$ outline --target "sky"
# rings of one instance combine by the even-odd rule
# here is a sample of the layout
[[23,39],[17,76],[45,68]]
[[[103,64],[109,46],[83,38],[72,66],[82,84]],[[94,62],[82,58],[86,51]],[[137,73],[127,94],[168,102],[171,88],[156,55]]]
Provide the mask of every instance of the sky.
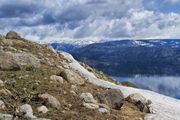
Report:
[[180,0],[0,0],[0,33],[5,35],[8,31],[12,30],[16,31],[26,38],[34,41],[42,43],[44,42],[48,43],[54,41],[66,41],[70,42],[75,41],[87,42],[91,41],[98,42],[105,39],[113,40],[122,39],[143,39],[176,38],[180,38]]

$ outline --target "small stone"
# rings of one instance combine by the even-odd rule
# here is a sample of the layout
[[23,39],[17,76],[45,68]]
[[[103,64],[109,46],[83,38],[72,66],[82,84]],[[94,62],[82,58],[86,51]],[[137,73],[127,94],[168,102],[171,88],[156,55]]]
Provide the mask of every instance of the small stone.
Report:
[[48,104],[52,107],[57,108],[55,109],[60,109],[61,105],[59,101],[54,97],[51,95],[47,93],[44,94],[42,94],[38,96],[42,99]]
[[69,88],[73,91],[78,91],[78,89],[76,85],[71,85],[71,88]]
[[4,109],[5,108],[5,104],[1,99],[0,101],[0,109]]
[[63,78],[61,76],[53,75],[49,77],[51,78],[50,79],[53,81],[59,82],[63,84]]
[[92,103],[87,103],[83,102],[83,106],[89,109],[98,109],[99,107],[99,105]]
[[13,96],[13,94],[7,89],[1,89],[0,91],[0,95]]
[[110,114],[109,110],[108,110],[105,108],[99,108],[99,110],[98,111],[103,114]]
[[44,114],[48,112],[48,110],[46,106],[41,106],[37,108],[37,110],[39,113],[43,113]]
[[0,81],[0,87],[3,87],[4,85],[4,83],[1,79]]
[[101,108],[106,108],[104,109],[110,110],[109,106],[108,106],[105,104],[99,104],[100,109]]
[[13,120],[13,115],[0,113],[0,120]]
[[69,92],[74,95],[72,96],[77,96],[76,92],[72,90]]
[[26,118],[30,118],[33,119],[37,117],[33,115],[33,111],[31,106],[29,104],[26,104],[22,105],[19,109],[19,110],[22,114],[23,113]]
[[97,102],[94,98],[91,93],[83,93],[79,96],[84,100],[85,103],[97,103]]

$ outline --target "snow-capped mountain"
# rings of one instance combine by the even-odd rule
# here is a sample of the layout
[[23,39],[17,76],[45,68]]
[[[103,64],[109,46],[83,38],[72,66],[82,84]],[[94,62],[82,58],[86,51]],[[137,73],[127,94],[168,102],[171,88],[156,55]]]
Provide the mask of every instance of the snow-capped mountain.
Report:
[[180,75],[180,40],[175,39],[173,40],[126,40],[109,42],[92,44],[81,48],[75,49],[75,50],[71,52],[75,58],[88,64],[93,67],[94,67],[108,74],[113,76],[130,75],[142,74],[159,75]]
[[170,47],[175,48],[180,46],[180,39],[150,39],[148,40],[118,40],[109,42],[111,41],[109,40],[102,40],[98,42],[96,41],[91,40],[88,42],[83,42],[83,40],[75,41],[77,40],[73,41],[74,40],[70,41],[53,42],[51,44],[53,48],[57,50],[61,50],[69,52],[71,52],[78,48],[79,48],[92,44],[110,44],[114,46],[117,45],[115,46],[128,47],[135,47],[139,46],[152,47]]

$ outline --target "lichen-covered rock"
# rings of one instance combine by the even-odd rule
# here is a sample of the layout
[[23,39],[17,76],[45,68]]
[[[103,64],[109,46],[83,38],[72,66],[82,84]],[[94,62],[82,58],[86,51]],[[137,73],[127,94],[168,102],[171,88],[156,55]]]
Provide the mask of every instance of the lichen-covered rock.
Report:
[[85,83],[85,79],[83,79],[80,75],[76,73],[71,70],[67,69],[63,70],[60,74],[60,76],[61,76],[70,83],[73,84],[79,85],[83,85]]
[[6,35],[6,39],[21,39],[20,35],[14,31],[9,31]]
[[52,107],[57,108],[55,109],[60,109],[61,105],[59,101],[54,97],[51,95],[47,93],[44,94],[42,94],[38,96],[46,102],[46,104],[48,104]]
[[26,104],[22,105],[19,109],[20,113],[23,113],[24,115],[24,117],[32,119],[36,118],[37,117],[33,115],[33,111],[31,106],[29,104]]
[[0,52],[0,69],[3,70],[20,70],[20,66],[18,65],[16,61],[14,61],[13,56],[5,52],[1,51]]
[[139,93],[135,93],[130,95],[125,99],[129,102],[132,103],[137,106],[140,110],[140,111],[149,113],[149,109],[148,105],[152,104],[151,103],[151,102],[152,101],[148,100],[140,94]]

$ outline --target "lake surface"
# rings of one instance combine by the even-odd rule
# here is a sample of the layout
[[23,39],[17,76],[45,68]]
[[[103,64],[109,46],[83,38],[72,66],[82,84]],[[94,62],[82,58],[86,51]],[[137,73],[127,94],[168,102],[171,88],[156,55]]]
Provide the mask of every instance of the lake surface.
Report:
[[175,98],[180,99],[180,76],[145,76],[137,75],[133,77],[112,77],[121,82],[128,81],[132,83],[133,83],[140,88],[145,89],[151,90],[165,95],[170,96]]

